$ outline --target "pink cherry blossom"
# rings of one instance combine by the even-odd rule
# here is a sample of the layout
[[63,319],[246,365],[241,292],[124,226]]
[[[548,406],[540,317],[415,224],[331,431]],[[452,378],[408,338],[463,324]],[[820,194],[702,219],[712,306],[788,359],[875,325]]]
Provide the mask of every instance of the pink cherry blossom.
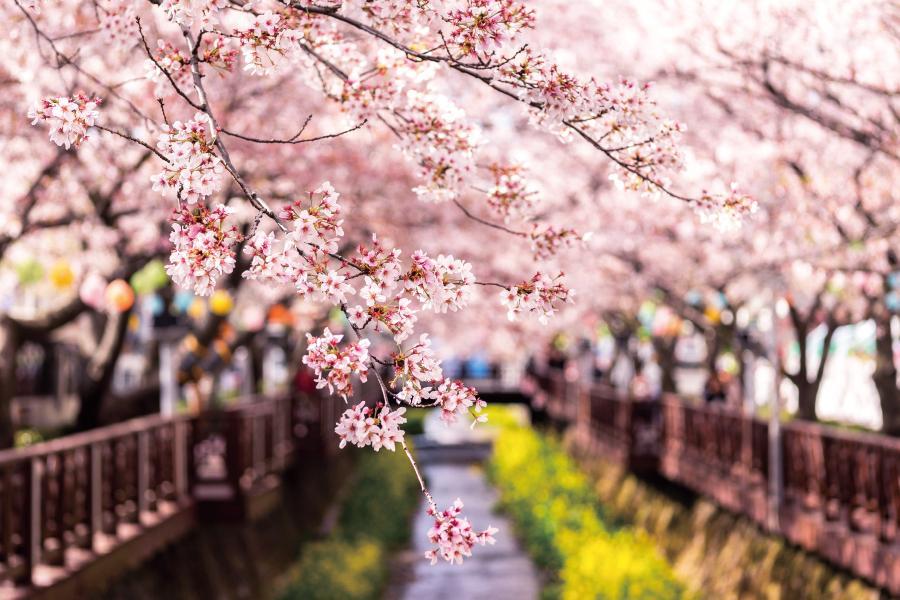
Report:
[[73,146],[77,148],[87,136],[89,127],[94,126],[100,114],[97,108],[101,102],[100,98],[89,97],[81,92],[71,97],[52,97],[41,100],[28,111],[28,118],[32,120],[33,125],[44,122],[50,126],[50,140],[59,146],[63,146],[67,149]]
[[300,33],[288,27],[284,19],[281,15],[270,12],[266,12],[257,16],[249,28],[237,32],[245,64],[245,70],[254,75],[270,75],[276,72],[286,64],[296,60],[299,49],[298,42],[300,37]]
[[468,520],[460,515],[464,506],[461,500],[457,498],[451,507],[443,511],[437,511],[433,505],[426,510],[428,515],[434,517],[434,524],[428,533],[429,541],[436,546],[425,553],[425,557],[430,560],[432,565],[436,564],[439,558],[453,564],[462,564],[464,559],[472,556],[472,550],[476,544],[484,545],[496,543],[494,536],[498,530],[490,526],[480,532],[474,531]]
[[507,307],[509,321],[515,320],[520,313],[536,312],[541,323],[546,323],[549,317],[557,311],[559,304],[573,301],[574,291],[570,289],[564,284],[562,273],[552,278],[542,273],[538,272],[529,280],[501,292],[501,304]]
[[213,143],[209,133],[209,121],[204,113],[197,113],[192,120],[186,122],[176,121],[170,126],[165,126],[156,148],[170,161],[164,164],[163,171],[152,177],[153,191],[160,191],[167,195],[174,192],[178,198],[190,204],[194,204],[218,190],[221,183],[221,175],[224,170],[219,157],[215,155]]
[[477,423],[487,421],[487,416],[479,414],[487,405],[485,401],[478,397],[477,392],[474,388],[466,386],[462,381],[446,379],[436,388],[434,396],[435,404],[440,407],[442,420],[449,425],[455,422],[458,415],[464,415],[471,412],[473,418],[472,427]]
[[400,427],[407,419],[403,416],[407,409],[402,407],[392,411],[386,406],[372,408],[367,406],[365,402],[361,402],[351,408],[344,411],[335,427],[335,432],[340,438],[340,448],[344,448],[348,443],[360,448],[371,446],[376,453],[383,447],[395,452],[396,444],[403,444],[404,432]]
[[465,307],[469,302],[475,280],[471,264],[450,256],[439,255],[434,260],[421,251],[417,251],[411,256],[412,266],[403,277],[406,290],[410,292],[422,303],[424,308],[433,308],[434,312],[444,313],[448,310],[455,311]]
[[339,345],[344,336],[332,334],[327,327],[321,336],[316,338],[307,333],[307,352],[301,361],[314,370],[318,388],[328,388],[330,394],[336,393],[345,399],[353,393],[352,376],[357,375],[362,383],[366,381],[368,373],[368,354],[369,340],[363,339],[354,344],[349,344],[342,348]]
[[233,213],[233,209],[220,204],[211,210],[200,204],[192,210],[186,207],[176,212],[170,238],[173,248],[166,270],[175,283],[202,296],[210,295],[216,287],[219,277],[231,273],[235,266],[235,255],[233,246],[241,237],[234,226],[227,226],[225,222],[229,215]]

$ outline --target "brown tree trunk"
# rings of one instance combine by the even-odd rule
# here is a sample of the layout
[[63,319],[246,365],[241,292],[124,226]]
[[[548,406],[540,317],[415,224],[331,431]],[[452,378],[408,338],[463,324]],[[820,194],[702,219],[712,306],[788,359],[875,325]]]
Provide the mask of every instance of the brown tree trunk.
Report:
[[79,391],[80,402],[79,411],[76,422],[76,430],[82,431],[99,426],[103,402],[109,391],[116,363],[123,346],[129,318],[131,313],[130,308],[128,311],[108,316],[99,345],[88,363]]
[[710,376],[715,375],[717,368],[717,361],[720,350],[720,340],[717,332],[715,328],[711,328],[705,333],[704,337],[706,342],[707,352],[706,360],[707,366]]
[[874,319],[876,326],[876,367],[872,377],[879,396],[883,417],[882,431],[889,435],[900,436],[900,394],[897,387],[897,370],[894,362],[890,319],[891,315],[886,313],[876,315]]
[[797,388],[798,394],[798,410],[796,415],[797,419],[813,421],[817,420],[816,407],[816,401],[818,389],[818,385],[805,380],[799,377],[790,377],[791,380]]
[[675,377],[676,360],[675,353],[678,337],[653,337],[652,341],[661,373],[661,389],[663,393],[677,393],[677,387]]
[[813,421],[817,420],[816,402],[819,389],[830,352],[831,341],[838,325],[830,316],[826,324],[827,329],[823,342],[820,360],[812,379],[809,374],[811,369],[809,364],[807,339],[809,334],[811,314],[803,317],[791,306],[790,316],[795,329],[799,352],[799,369],[794,373],[784,373],[796,387],[798,392],[798,411],[796,416],[800,419]]
[[12,416],[12,401],[14,397],[16,388],[16,372],[15,365],[19,342],[17,332],[8,322],[4,322],[0,330],[0,449],[13,447],[14,439],[14,426]]

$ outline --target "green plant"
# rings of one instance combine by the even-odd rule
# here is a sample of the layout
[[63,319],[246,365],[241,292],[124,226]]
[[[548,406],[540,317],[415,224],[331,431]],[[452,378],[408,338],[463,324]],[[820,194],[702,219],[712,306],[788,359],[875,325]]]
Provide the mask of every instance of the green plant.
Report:
[[418,435],[424,433],[424,420],[429,411],[428,409],[420,408],[409,408],[404,416],[406,417],[407,423],[402,427],[407,435]]
[[325,541],[315,542],[306,548],[303,557],[295,568],[295,573],[282,596],[282,600],[330,600],[341,599],[366,600],[378,598],[386,580],[386,572],[384,568],[384,551],[377,542],[366,540],[347,541],[339,539],[330,539]]
[[408,466],[403,453],[384,450],[378,453],[367,451],[359,455],[354,474],[342,505],[336,529],[328,539],[311,544],[303,550],[301,558],[292,570],[289,580],[281,596],[282,600],[374,600],[380,597],[387,578],[387,551],[407,543],[410,533],[410,515],[419,502],[418,483]]
[[686,590],[675,576],[670,565],[660,555],[649,540],[630,529],[615,529],[603,517],[590,481],[558,443],[530,429],[505,423],[495,443],[494,454],[489,466],[489,473],[501,492],[501,506],[510,514],[533,559],[550,575],[550,582],[544,591],[544,597],[565,600],[601,599],[606,600],[661,600],[683,598]]
[[378,453],[364,450],[359,462],[352,487],[342,507],[339,520],[339,533],[347,539],[370,538],[389,548],[399,547],[407,543],[410,535],[410,514],[419,503],[418,482],[410,469],[403,451],[392,452],[383,450]]

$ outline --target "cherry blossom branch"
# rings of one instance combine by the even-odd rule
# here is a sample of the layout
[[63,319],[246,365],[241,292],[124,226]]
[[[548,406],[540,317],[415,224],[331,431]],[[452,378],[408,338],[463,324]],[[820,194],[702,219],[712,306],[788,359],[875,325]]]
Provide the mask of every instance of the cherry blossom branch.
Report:
[[248,136],[227,130],[223,128],[219,130],[223,134],[243,140],[261,144],[297,144],[315,142],[339,137],[360,129],[367,124],[367,119],[363,120],[356,125],[335,133],[327,134],[309,138],[297,139],[304,132],[313,115],[310,115],[306,120],[302,128],[295,135],[290,138],[284,139],[264,139]]
[[275,222],[282,232],[287,233],[287,229],[267,203],[252,190],[234,166],[227,149],[220,136],[215,135],[219,128],[208,101],[202,81],[202,75],[199,69],[199,60],[196,51],[198,47],[188,27],[182,26],[182,32],[188,46],[190,55],[190,69],[195,90],[198,94],[199,104],[198,108],[208,117],[214,135],[215,145],[219,151],[222,162],[244,194],[255,208],[265,214]]
[[[157,68],[164,75],[171,85],[176,93],[194,109],[203,111],[202,106],[193,101],[176,83],[169,72],[157,61],[153,54],[145,37],[140,17],[136,17],[136,21],[140,38],[146,53],[149,58]],[[191,46],[192,50],[191,70],[193,76],[193,63],[196,58],[193,54],[193,46]]]
[[454,199],[453,202],[463,213],[467,217],[481,224],[504,232],[519,237],[529,237],[527,233],[515,230],[499,224],[486,220],[471,213],[458,199]]
[[[456,61],[451,55],[443,56],[418,51],[402,43],[381,31],[353,18],[339,13],[336,9],[305,5],[295,0],[282,0],[286,6],[308,13],[323,15],[339,21],[376,38],[401,51],[407,56],[423,61],[445,64],[456,71],[479,81],[498,92],[518,102],[539,110],[545,107],[541,102],[525,100],[512,91],[497,84],[494,75],[482,73]],[[691,204],[700,204],[702,199],[689,197],[675,192],[659,180],[644,173],[633,165],[628,164],[616,156],[613,150],[606,148],[597,140],[584,131],[575,120],[562,120],[563,125],[577,133],[580,137],[605,155],[617,165],[671,198]]]
[[147,143],[141,140],[127,134],[121,132],[101,125],[95,124],[93,127],[117,136],[142,146],[146,148],[156,155],[162,160],[167,163],[170,163],[169,159],[156,149]]

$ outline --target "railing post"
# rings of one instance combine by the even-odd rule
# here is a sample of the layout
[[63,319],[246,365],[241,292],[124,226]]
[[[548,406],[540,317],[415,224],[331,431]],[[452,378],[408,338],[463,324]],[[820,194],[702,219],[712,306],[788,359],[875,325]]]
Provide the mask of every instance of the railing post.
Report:
[[4,562],[8,567],[14,553],[13,550],[13,541],[12,530],[14,521],[13,512],[13,503],[12,476],[10,467],[6,464],[2,469],[2,494],[0,494],[0,513],[2,513],[2,520],[0,520],[0,556],[0,561]]
[[188,480],[187,425],[184,421],[174,421],[173,428],[173,444],[174,444],[172,456],[173,462],[173,482],[175,489],[175,501],[180,504],[184,502],[189,493],[188,486]]
[[26,585],[31,585],[34,568],[40,563],[42,539],[41,516],[41,487],[42,465],[39,458],[31,458],[26,464],[24,483],[25,496],[24,501],[23,530],[24,568],[16,583]]
[[102,533],[102,448],[99,443],[94,443],[89,446],[88,495],[88,541],[85,545],[93,550],[97,534]]
[[148,467],[149,460],[148,435],[147,431],[139,431],[136,437],[136,496],[136,522],[141,525],[141,519],[148,509],[148,484],[149,478]]
[[266,440],[265,429],[265,413],[258,415],[251,416],[250,430],[252,455],[251,461],[252,469],[252,479],[254,482],[264,476],[267,470],[266,465],[266,459],[265,444]]
[[783,463],[782,430],[780,420],[780,396],[777,383],[778,379],[776,376],[776,386],[769,424],[769,490],[767,527],[772,531],[780,531],[780,509],[782,505],[784,492]]

